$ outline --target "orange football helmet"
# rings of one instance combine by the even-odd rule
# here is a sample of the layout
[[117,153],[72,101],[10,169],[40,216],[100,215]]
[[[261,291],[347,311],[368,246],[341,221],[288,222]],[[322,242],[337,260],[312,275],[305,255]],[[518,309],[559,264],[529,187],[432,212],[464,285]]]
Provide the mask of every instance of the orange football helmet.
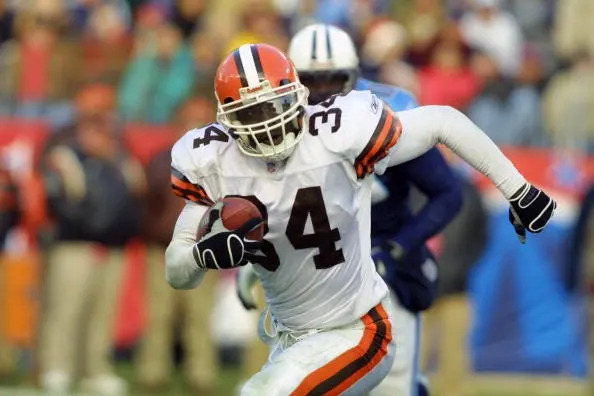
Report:
[[268,161],[276,161],[284,159],[290,155],[303,135],[301,131],[301,119],[304,114],[303,106],[307,103],[308,90],[301,84],[293,64],[288,57],[275,47],[264,44],[246,44],[235,50],[224,59],[218,68],[215,79],[215,94],[218,100],[217,119],[221,124],[235,133],[240,150],[246,155],[263,158]]

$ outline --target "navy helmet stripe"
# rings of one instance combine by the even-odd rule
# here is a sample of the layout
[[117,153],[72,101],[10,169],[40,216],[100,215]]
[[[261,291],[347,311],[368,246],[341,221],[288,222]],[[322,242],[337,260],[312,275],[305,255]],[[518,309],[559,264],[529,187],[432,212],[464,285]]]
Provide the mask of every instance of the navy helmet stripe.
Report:
[[326,44],[327,56],[328,60],[331,60],[332,58],[332,51],[330,37],[330,33],[328,25],[325,25],[325,34]]

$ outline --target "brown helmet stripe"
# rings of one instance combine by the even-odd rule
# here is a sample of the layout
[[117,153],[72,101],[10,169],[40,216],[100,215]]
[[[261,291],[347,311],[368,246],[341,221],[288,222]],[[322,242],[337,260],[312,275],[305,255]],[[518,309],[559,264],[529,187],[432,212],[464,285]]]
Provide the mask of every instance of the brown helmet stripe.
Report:
[[236,67],[240,77],[242,87],[247,87],[248,85],[247,79],[244,67],[241,58],[239,49],[234,50],[234,59]]

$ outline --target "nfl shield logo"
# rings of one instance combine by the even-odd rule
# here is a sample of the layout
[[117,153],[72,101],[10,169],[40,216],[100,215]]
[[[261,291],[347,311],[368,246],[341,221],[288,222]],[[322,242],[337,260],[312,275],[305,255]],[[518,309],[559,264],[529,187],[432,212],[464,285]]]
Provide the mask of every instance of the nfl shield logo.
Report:
[[276,171],[277,167],[276,163],[274,162],[267,162],[267,168],[268,172],[273,173]]

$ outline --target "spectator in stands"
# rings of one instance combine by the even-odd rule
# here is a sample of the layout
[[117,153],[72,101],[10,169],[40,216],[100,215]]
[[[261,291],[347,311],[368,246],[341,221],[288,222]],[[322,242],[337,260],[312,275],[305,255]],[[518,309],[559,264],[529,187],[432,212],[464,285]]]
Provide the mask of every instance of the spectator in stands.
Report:
[[277,10],[284,22],[283,22],[287,35],[294,33],[308,25],[313,24],[318,22],[314,14],[318,5],[316,0],[303,0],[295,2],[289,1],[273,2]]
[[557,55],[564,59],[572,60],[583,53],[588,53],[594,57],[594,36],[592,33],[592,22],[594,19],[594,3],[590,0],[572,0],[570,1],[556,1],[555,24],[553,34],[553,39]]
[[108,2],[97,5],[91,10],[82,34],[81,44],[83,81],[87,83],[99,82],[118,85],[131,52],[131,42],[125,17],[114,3]]
[[288,43],[288,38],[281,24],[282,20],[279,14],[268,4],[264,2],[256,0],[251,0],[252,6],[244,6],[241,15],[241,27],[237,33],[230,39],[226,46],[226,50],[223,54],[223,57],[233,50],[246,43],[262,42],[270,44],[282,50],[286,50]]
[[501,0],[473,0],[474,8],[461,18],[460,27],[464,38],[471,47],[484,52],[493,58],[498,68],[503,75],[513,77],[518,72],[522,58],[522,52],[524,44],[524,39],[518,22],[513,15],[502,9]]
[[137,38],[134,57],[130,61],[125,71],[119,91],[120,112],[124,119],[131,121],[144,121],[152,123],[166,123],[170,120],[175,110],[192,92],[196,77],[194,69],[194,62],[190,50],[184,41],[180,31],[175,25],[161,20],[155,22],[156,26],[152,30],[137,32],[144,37]]
[[532,42],[550,41],[551,16],[553,16],[556,0],[507,0],[508,9],[516,18],[528,40]]
[[438,0],[413,0],[411,5],[408,9],[404,6],[405,2],[399,7],[403,7],[397,14],[399,22],[403,23],[408,33],[409,41],[409,47],[406,60],[415,67],[419,67],[426,66],[430,63],[434,45],[438,39],[445,22],[445,12],[442,2]]
[[[145,184],[142,169],[121,145],[115,107],[115,90],[112,86],[92,85],[84,88],[78,93],[75,100],[77,113],[76,122],[61,142],[48,149],[44,159],[44,175],[49,211],[55,223],[55,239],[48,249],[44,280],[45,297],[40,342],[41,387],[53,394],[68,391],[77,375],[82,375],[81,387],[86,390],[107,395],[120,395],[125,393],[126,385],[124,380],[114,375],[111,359],[113,323],[123,266],[123,247],[138,231],[140,218],[139,197],[143,192]],[[83,361],[77,361],[78,351],[82,351]]]
[[191,46],[195,67],[196,82],[194,90],[195,95],[215,100],[212,84],[221,55],[220,48],[216,45],[216,41],[210,33],[203,32],[195,35],[191,38]]
[[68,19],[61,0],[30,0],[18,14],[15,21],[16,39],[5,42],[0,49],[0,93],[4,113],[13,113],[17,116],[32,118],[46,118],[54,127],[63,126],[71,121],[72,109],[69,102],[77,88],[79,80],[79,56],[76,43],[67,38]]
[[450,24],[442,30],[433,51],[430,64],[419,69],[418,73],[419,83],[419,102],[423,105],[433,104],[448,105],[464,111],[478,93],[480,86],[480,80],[468,64],[467,48],[458,33],[457,26]]
[[0,45],[13,37],[14,14],[13,10],[10,9],[6,3],[6,0],[0,0]]
[[488,54],[479,52],[473,55],[471,63],[473,69],[483,82],[483,87],[468,109],[468,115],[478,125],[498,144],[511,145],[541,145],[545,143],[546,139],[544,135],[541,119],[541,104],[538,86],[543,78],[541,62],[539,54],[526,51],[521,63],[519,71],[515,78],[506,77],[501,74],[494,60]]
[[17,223],[20,212],[19,208],[18,191],[17,186],[12,176],[6,167],[0,164],[0,250],[2,250],[8,233]]
[[363,44],[361,48],[361,63],[362,73],[367,77],[373,80],[378,80],[384,83],[398,86],[411,92],[417,97],[419,93],[418,80],[415,70],[407,63],[403,59],[407,49],[407,43],[408,39],[406,31],[399,23],[392,21],[382,21],[375,24],[369,28],[364,38]]
[[564,149],[572,149],[586,151],[590,153],[594,152],[594,102],[594,59],[592,54],[584,51],[575,55],[569,64],[569,68],[554,75],[543,93],[543,117],[547,131],[550,135],[550,139],[556,147]]
[[[0,164],[0,271],[4,269],[2,264],[4,255],[6,238],[9,232],[17,223],[20,216],[20,212],[17,186],[12,176],[7,168],[4,164]],[[14,363],[12,354],[12,347],[6,338],[3,331],[0,331],[0,380],[5,377],[11,374],[14,369]],[[0,294],[2,297],[6,296],[4,288],[4,280],[0,284]],[[3,320],[5,315],[0,315],[0,325],[4,325]]]
[[[156,155],[149,164],[146,171],[148,183],[145,214],[143,222],[143,238],[148,248],[148,276],[147,281],[148,309],[147,324],[136,360],[139,383],[147,390],[163,391],[170,380],[173,368],[173,348],[179,327],[184,353],[184,373],[190,387],[198,394],[212,389],[218,374],[218,367],[216,346],[209,332],[211,311],[215,305],[214,296],[216,292],[217,275],[213,272],[208,274],[199,288],[186,291],[174,290],[168,285],[163,276],[164,266],[164,251],[170,240],[177,217],[184,205],[184,201],[170,192],[170,167],[171,163],[170,146]],[[202,98],[193,98],[185,103],[178,111],[175,125],[177,138],[189,130],[211,122],[214,116],[214,107],[212,103]]]
[[125,25],[129,25],[131,22],[131,9],[129,4],[130,0],[79,0],[75,1],[65,1],[70,17],[72,34],[78,35],[85,32],[95,12],[98,8],[102,8],[106,5],[109,5],[117,14],[117,16],[114,15],[118,22],[123,19]]
[[201,29],[202,25],[202,19],[204,15],[207,1],[203,0],[175,0],[172,7],[170,20],[180,29],[182,36],[186,39]]

